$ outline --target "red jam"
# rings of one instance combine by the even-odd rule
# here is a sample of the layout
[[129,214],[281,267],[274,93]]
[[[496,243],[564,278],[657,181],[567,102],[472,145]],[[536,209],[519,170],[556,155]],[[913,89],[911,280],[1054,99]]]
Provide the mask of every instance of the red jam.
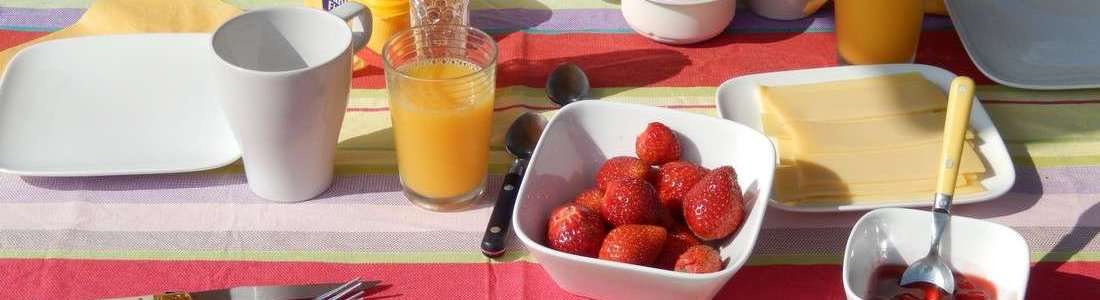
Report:
[[955,273],[956,289],[954,294],[947,294],[930,284],[919,283],[904,287],[900,286],[900,279],[906,268],[904,265],[882,265],[873,272],[866,299],[871,300],[989,300],[997,298],[993,284],[983,278],[963,274]]

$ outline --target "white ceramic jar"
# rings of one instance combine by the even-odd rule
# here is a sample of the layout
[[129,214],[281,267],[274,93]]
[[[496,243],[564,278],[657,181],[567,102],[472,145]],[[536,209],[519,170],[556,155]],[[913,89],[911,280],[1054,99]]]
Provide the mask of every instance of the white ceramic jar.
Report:
[[671,44],[688,44],[707,40],[723,32],[730,23],[734,16],[736,7],[736,0],[622,0],[621,9],[623,16],[632,29],[642,35],[659,42]]

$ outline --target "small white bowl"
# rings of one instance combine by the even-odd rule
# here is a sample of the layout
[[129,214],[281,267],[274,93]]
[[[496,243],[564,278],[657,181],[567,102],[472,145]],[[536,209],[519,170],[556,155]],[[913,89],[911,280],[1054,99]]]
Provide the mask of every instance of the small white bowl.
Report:
[[[931,244],[932,222],[932,213],[927,211],[897,208],[885,208],[871,211],[862,217],[855,225],[849,237],[844,255],[843,280],[847,299],[858,300],[865,296],[873,272],[878,266],[886,264],[907,265],[925,256]],[[997,300],[1009,300],[1024,299],[1029,273],[1030,262],[1028,246],[1023,238],[1011,228],[987,221],[957,216],[952,216],[941,246],[941,255],[957,273],[984,278],[994,285]]]
[[818,11],[828,0],[750,0],[749,4],[753,12],[766,18],[778,20],[794,20],[804,18]]
[[[560,287],[573,294],[600,299],[708,299],[714,296],[749,257],[757,238],[770,192],[775,164],[775,151],[770,141],[757,131],[731,121],[690,113],[649,106],[590,100],[567,105],[549,122],[534,153],[520,189],[514,211],[513,227],[520,240]],[[718,249],[726,267],[720,271],[706,274],[690,274],[602,260],[560,252],[544,246],[547,218],[552,209],[572,200],[577,193],[594,185],[594,174],[605,159],[616,156],[635,154],[634,141],[647,124],[656,121],[662,122],[679,134],[685,160],[701,163],[704,167],[713,168],[724,165],[733,165],[738,175],[737,180],[745,193],[747,216],[742,226],[733,238],[726,238]]]
[[687,44],[694,43],[709,39],[723,32],[735,15],[736,5],[736,0],[621,0],[621,11],[628,24],[633,30],[642,35],[659,42],[671,44]]

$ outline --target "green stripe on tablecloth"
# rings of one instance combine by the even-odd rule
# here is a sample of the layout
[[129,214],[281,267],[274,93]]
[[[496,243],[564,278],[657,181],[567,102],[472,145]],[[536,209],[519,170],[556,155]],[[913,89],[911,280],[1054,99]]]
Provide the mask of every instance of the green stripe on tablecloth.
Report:
[[976,92],[978,98],[984,100],[1018,100],[1041,101],[1078,100],[1085,99],[1100,100],[1100,89],[1057,90],[1053,90],[1045,91],[1020,89],[999,85],[983,85],[978,88]]
[[308,251],[174,251],[110,250],[6,250],[0,249],[0,258],[34,259],[41,258],[82,259],[150,260],[203,260],[226,261],[298,261],[344,263],[480,263],[492,261],[501,262],[532,261],[525,250],[510,250],[502,258],[491,260],[479,252],[472,251],[460,252],[407,252],[397,253],[375,252],[330,252]]
[[[1007,88],[1000,86],[980,86],[978,92],[983,99],[1007,101],[1016,101],[1011,103],[988,103],[984,105],[996,124],[1016,163],[1043,167],[1054,167],[1080,165],[1100,165],[1100,120],[1100,104],[1034,104],[1069,100],[1100,99],[1100,90],[1050,91],[1032,91]],[[356,89],[351,92],[349,103],[350,112],[346,116],[336,171],[341,174],[392,174],[396,172],[386,93],[380,89]],[[492,152],[489,162],[492,174],[502,174],[511,162],[511,157],[503,151],[503,134],[513,118],[525,111],[539,111],[548,118],[556,114],[556,106],[547,100],[543,89],[521,86],[499,88],[496,92],[496,116],[493,123]],[[651,88],[601,88],[592,90],[593,97],[608,101],[664,106],[711,116],[718,116],[713,104],[716,87],[655,87]],[[239,163],[211,172],[230,173],[240,172]]]
[[[618,8],[619,4],[600,0],[558,0],[541,2],[536,1],[488,0],[473,0],[469,6],[473,9],[499,9],[512,8],[535,9],[572,9],[595,8]],[[90,0],[5,0],[0,6],[9,7],[32,8],[86,8],[94,1]],[[304,0],[226,0],[224,1],[247,9],[267,6],[282,5],[303,5]]]

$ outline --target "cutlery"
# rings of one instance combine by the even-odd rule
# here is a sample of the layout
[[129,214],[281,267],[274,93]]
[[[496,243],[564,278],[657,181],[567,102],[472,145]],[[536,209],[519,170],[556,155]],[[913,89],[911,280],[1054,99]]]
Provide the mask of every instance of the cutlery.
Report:
[[499,257],[505,253],[505,238],[508,231],[515,202],[523,175],[526,170],[529,160],[537,144],[546,122],[542,116],[531,112],[526,112],[517,118],[511,125],[506,133],[505,140],[507,151],[515,157],[513,164],[508,173],[504,178],[499,196],[491,215],[481,243],[481,250],[484,255],[491,258]]
[[560,106],[564,106],[574,102],[588,99],[589,95],[590,86],[588,78],[584,71],[578,66],[572,63],[566,63],[556,67],[550,74],[547,79],[546,86],[546,92],[549,99]]
[[[108,300],[250,300],[291,299],[312,299],[342,286],[347,283],[339,283],[308,284],[300,285],[245,286],[196,292],[168,292],[159,294],[131,297],[104,299]],[[368,289],[380,283],[380,281],[366,281],[361,283],[362,290]],[[347,298],[324,298],[328,299],[349,299]]]
[[949,294],[953,293],[955,289],[955,282],[952,271],[943,261],[939,253],[939,248],[943,233],[949,222],[950,216],[950,207],[954,193],[959,163],[966,131],[968,127],[974,89],[974,83],[969,77],[959,76],[952,81],[949,92],[942,151],[940,161],[941,165],[938,176],[936,193],[934,197],[933,216],[933,224],[934,228],[931,246],[927,255],[909,266],[902,275],[901,285],[905,286],[920,282],[933,284]]
[[312,299],[315,300],[343,300],[360,299],[364,296],[365,291],[377,283],[372,284],[367,282],[363,282],[358,278],[356,278],[334,289]]

